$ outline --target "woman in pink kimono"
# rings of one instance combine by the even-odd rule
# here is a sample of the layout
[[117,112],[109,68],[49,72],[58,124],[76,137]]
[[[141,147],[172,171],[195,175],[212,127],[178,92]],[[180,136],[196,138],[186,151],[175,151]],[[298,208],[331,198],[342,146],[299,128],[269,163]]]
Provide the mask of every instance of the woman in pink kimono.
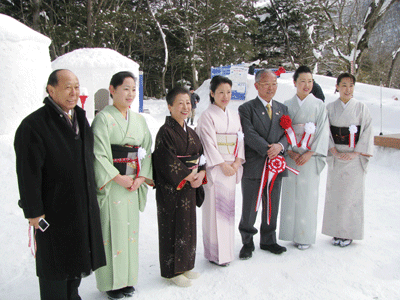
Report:
[[243,170],[242,165],[244,161],[244,146],[242,130],[238,113],[233,112],[226,108],[231,98],[232,81],[225,77],[216,76],[211,79],[210,94],[211,105],[200,116],[196,130],[203,145],[207,163],[207,173],[208,183],[204,186],[205,192],[205,200],[202,207],[202,214],[203,240],[205,257],[212,263],[222,266],[227,266],[234,258],[235,185],[240,182]]

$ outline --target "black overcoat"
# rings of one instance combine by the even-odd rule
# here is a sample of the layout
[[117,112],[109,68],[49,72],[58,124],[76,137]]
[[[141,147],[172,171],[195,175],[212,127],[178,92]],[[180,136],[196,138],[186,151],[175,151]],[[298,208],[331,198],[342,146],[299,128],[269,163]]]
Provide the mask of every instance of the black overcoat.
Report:
[[52,102],[46,98],[45,105],[25,118],[17,129],[14,142],[19,189],[21,199],[19,203],[24,212],[26,218],[34,218],[45,214],[45,219],[51,224],[45,232],[36,231],[37,249],[36,262],[37,276],[51,280],[63,280],[85,276],[106,263],[100,223],[100,214],[96,196],[93,165],[93,134],[85,116],[85,111],[76,105],[75,112],[79,127],[79,135],[74,132],[62,113],[57,110]]

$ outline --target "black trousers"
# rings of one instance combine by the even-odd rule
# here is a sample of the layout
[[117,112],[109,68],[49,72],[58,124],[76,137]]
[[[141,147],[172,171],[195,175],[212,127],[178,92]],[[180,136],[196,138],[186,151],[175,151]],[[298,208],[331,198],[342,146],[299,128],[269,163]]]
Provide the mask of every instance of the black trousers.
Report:
[[82,300],[78,293],[78,288],[81,282],[81,278],[68,280],[58,281],[49,280],[39,277],[39,281],[41,300]]
[[[239,229],[242,239],[242,244],[248,244],[253,240],[253,236],[258,232],[254,225],[256,220],[257,214],[255,210],[256,206],[257,198],[261,180],[246,178],[242,178],[242,197],[243,199],[241,220],[239,225]],[[278,175],[274,183],[274,186],[271,195],[271,217],[269,226],[267,223],[268,218],[267,214],[266,199],[268,190],[266,185],[263,191],[262,212],[262,217],[260,233],[260,244],[269,245],[276,243],[276,236],[277,218],[279,207],[281,188],[282,176]]]

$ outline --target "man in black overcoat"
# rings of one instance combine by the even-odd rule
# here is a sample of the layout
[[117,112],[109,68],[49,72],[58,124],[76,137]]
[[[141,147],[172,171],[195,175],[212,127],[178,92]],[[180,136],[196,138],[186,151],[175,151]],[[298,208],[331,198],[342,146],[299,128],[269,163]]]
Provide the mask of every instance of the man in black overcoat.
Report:
[[[245,148],[245,160],[242,182],[242,194],[243,200],[241,220],[239,226],[239,230],[241,234],[243,246],[238,257],[242,259],[247,259],[251,257],[254,250],[253,236],[258,232],[254,226],[257,214],[256,209],[257,197],[266,160],[266,158],[272,159],[279,155],[283,155],[284,151],[287,149],[288,143],[284,130],[280,125],[280,120],[283,115],[288,115],[288,108],[283,104],[272,99],[277,91],[277,76],[271,71],[264,69],[257,72],[255,78],[255,86],[258,92],[258,97],[243,104],[239,108],[239,113],[244,134]],[[260,232],[260,248],[271,252],[275,254],[280,254],[287,249],[277,244],[276,237],[276,228],[279,205],[282,177],[287,176],[287,171],[285,170],[277,176],[273,186],[271,197],[271,216],[269,226],[267,217],[266,199],[268,191],[267,184],[263,190],[262,213],[262,220]],[[269,113],[267,105],[270,105],[271,110]]]
[[[44,98],[44,106],[40,108],[25,118],[17,129],[14,142],[20,198],[19,204],[30,224],[35,227],[37,244],[36,261],[36,270],[39,280],[41,299],[51,300],[64,299],[81,299],[78,293],[81,278],[87,276],[94,270],[106,264],[100,221],[100,214],[96,196],[93,165],[93,135],[85,115],[85,111],[77,106],[80,91],[78,78],[69,70],[56,70],[50,75],[47,86],[48,97]],[[39,228],[39,218],[44,218],[50,225],[43,233]]]

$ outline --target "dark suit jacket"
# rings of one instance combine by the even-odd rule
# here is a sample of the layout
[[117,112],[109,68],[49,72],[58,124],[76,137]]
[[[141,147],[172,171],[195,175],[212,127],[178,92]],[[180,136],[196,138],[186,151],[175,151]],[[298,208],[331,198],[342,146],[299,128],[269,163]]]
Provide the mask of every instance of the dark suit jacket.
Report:
[[[289,115],[287,106],[274,100],[272,103],[272,120],[270,120],[266,109],[258,97],[243,104],[239,108],[239,113],[244,134],[245,148],[245,157],[246,161],[244,165],[243,164],[244,170],[243,177],[257,179],[261,179],[264,165],[267,157],[268,145],[280,142],[286,151],[288,143],[284,130],[280,125],[280,118],[284,115]],[[287,170],[283,171],[280,176],[287,176]]]

